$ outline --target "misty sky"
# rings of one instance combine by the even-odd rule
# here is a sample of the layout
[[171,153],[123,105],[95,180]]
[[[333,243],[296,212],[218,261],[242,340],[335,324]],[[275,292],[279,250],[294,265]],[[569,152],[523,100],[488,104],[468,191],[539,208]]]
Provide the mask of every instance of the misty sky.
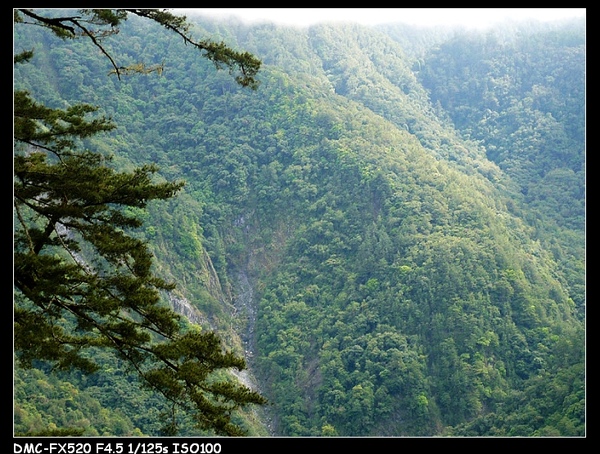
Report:
[[471,28],[484,28],[506,20],[514,20],[535,19],[545,21],[577,17],[585,17],[586,8],[201,8],[185,9],[174,9],[175,13],[190,17],[196,12],[203,15],[223,17],[233,16],[248,22],[267,21],[287,25],[305,26],[320,22],[356,22],[367,25],[395,22],[401,22],[419,26],[458,25]]

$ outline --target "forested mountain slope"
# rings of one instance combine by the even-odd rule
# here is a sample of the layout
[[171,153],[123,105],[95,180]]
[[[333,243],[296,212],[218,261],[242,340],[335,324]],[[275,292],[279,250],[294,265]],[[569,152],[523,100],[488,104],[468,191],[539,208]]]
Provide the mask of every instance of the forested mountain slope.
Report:
[[[178,290],[164,298],[206,329],[215,329],[231,347],[247,356],[256,385],[272,403],[266,414],[241,414],[238,419],[256,435],[423,436],[434,435],[583,436],[585,429],[584,315],[585,311],[584,212],[585,201],[584,134],[585,23],[506,36],[449,34],[427,39],[427,30],[414,31],[415,47],[405,52],[392,27],[378,29],[352,25],[320,25],[304,29],[192,19],[201,33],[257,55],[263,62],[258,91],[244,90],[163,30],[132,19],[110,48],[124,62],[165,63],[164,74],[118,79],[107,76],[109,65],[88,42],[64,43],[31,29],[15,33],[15,49],[36,47],[34,63],[15,68],[15,87],[29,89],[35,98],[57,105],[85,102],[97,105],[117,122],[118,130],[89,144],[99,150],[113,152],[120,167],[157,162],[165,179],[186,179],[185,192],[169,202],[150,206],[140,236],[152,244],[158,273],[178,283]],[[86,426],[88,435],[156,435],[158,404],[132,386],[111,388],[109,382],[130,382],[117,363],[107,357],[106,371],[93,377],[45,375],[43,367],[33,372],[15,371],[15,431],[43,430],[49,426]]]

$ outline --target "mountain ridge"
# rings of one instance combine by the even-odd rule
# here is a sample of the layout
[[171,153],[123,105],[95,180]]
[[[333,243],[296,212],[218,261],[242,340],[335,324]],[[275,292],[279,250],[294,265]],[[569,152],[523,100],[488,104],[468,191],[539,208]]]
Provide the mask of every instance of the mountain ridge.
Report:
[[[540,403],[546,397],[538,383],[551,383],[550,370],[573,373],[581,383],[580,356],[574,353],[559,360],[555,353],[562,342],[577,341],[583,328],[581,288],[581,258],[563,237],[580,244],[582,232],[531,222],[535,215],[513,177],[486,156],[485,144],[454,128],[450,109],[434,105],[402,47],[382,32],[358,26],[315,26],[302,31],[268,25],[250,26],[199,21],[200,29],[254,53],[264,61],[260,90],[250,93],[240,89],[225,75],[172,44],[159,28],[138,29],[136,21],[122,33],[127,46],[114,45],[117,52],[168,63],[164,76],[117,83],[102,74],[100,60],[90,58],[80,43],[70,53],[43,43],[55,60],[40,62],[34,71],[17,70],[19,84],[29,85],[37,95],[72,102],[90,97],[115,118],[120,129],[97,147],[113,149],[123,166],[152,160],[160,165],[163,177],[188,179],[186,191],[166,208],[152,205],[142,235],[152,243],[160,272],[180,282],[179,289],[233,349],[245,354],[244,330],[253,330],[251,368],[272,405],[273,433],[292,436],[345,435],[417,436],[474,433],[478,435],[581,435],[585,424],[579,407],[562,416],[560,408],[527,425],[516,403],[528,392]],[[240,318],[235,306],[239,277],[243,272],[253,284],[253,309]],[[63,80],[54,91],[40,81],[44,74],[58,74]],[[581,388],[573,388],[568,397],[582,405]],[[257,433],[267,434],[264,423],[248,422]],[[574,259],[557,263],[560,251]],[[539,416],[541,405],[527,408]],[[152,423],[140,430],[152,435]],[[545,245],[555,236],[553,251]]]

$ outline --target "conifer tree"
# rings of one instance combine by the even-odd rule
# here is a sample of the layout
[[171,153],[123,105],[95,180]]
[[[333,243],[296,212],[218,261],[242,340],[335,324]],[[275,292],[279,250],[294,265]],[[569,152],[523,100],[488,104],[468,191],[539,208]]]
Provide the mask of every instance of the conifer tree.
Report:
[[[232,368],[245,369],[244,359],[225,351],[216,333],[184,328],[178,316],[161,298],[161,292],[172,290],[175,286],[152,274],[153,257],[146,243],[135,237],[133,230],[143,225],[134,209],[146,207],[149,201],[173,198],[184,182],[159,182],[155,177],[157,166],[145,165],[129,172],[119,171],[107,155],[85,149],[86,139],[114,129],[115,125],[107,118],[89,118],[98,108],[84,103],[63,109],[51,108],[37,102],[25,91],[14,91],[14,346],[17,362],[24,367],[31,367],[41,360],[59,369],[77,368],[89,373],[97,369],[91,352],[98,348],[112,349],[136,371],[144,384],[161,393],[172,404],[173,414],[164,427],[164,434],[174,435],[178,432],[176,410],[182,409],[192,415],[200,428],[222,435],[244,435],[243,431],[231,421],[235,409],[251,404],[265,404],[265,399],[260,394],[236,382],[215,378],[215,372]],[[236,79],[241,85],[256,88],[255,74],[261,63],[251,55],[238,53],[223,45],[190,40],[185,19],[160,10],[82,10],[77,14],[63,16],[45,15],[35,10],[15,10],[15,23],[36,23],[65,38],[88,37],[106,54],[119,77],[132,69],[119,66],[103,48],[101,38],[105,33],[115,33],[119,24],[131,13],[157,22],[183,37],[184,41],[197,47],[218,66],[237,71]],[[33,56],[30,50],[14,56],[15,64],[25,62]]]

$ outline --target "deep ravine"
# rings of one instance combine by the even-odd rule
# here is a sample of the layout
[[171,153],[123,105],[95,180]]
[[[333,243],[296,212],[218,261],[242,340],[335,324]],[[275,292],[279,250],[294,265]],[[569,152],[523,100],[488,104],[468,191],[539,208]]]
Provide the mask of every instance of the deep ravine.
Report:
[[[246,270],[242,269],[237,272],[236,277],[236,292],[233,303],[235,308],[235,317],[240,323],[241,329],[239,334],[244,348],[244,358],[246,362],[246,369],[241,371],[233,371],[234,375],[239,379],[242,384],[262,394],[259,383],[253,371],[256,343],[255,330],[257,307],[257,303],[254,297],[254,290],[249,278]],[[270,436],[275,436],[272,412],[267,404],[266,406],[261,409],[262,421]]]

